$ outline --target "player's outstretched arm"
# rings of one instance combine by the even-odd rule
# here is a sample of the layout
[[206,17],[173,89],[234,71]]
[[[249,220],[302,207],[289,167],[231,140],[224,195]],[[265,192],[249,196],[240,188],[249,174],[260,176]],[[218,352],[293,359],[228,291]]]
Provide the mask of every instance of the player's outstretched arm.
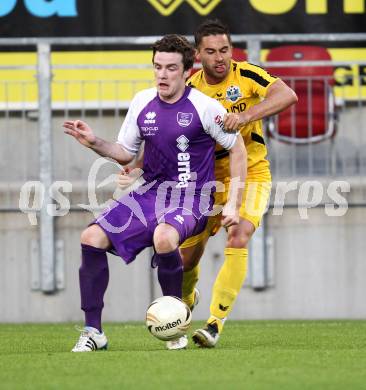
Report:
[[124,148],[120,145],[106,141],[98,137],[96,137],[91,128],[87,123],[80,120],[73,121],[65,121],[63,125],[65,133],[72,136],[82,145],[91,149],[103,157],[108,157],[113,159],[123,165],[131,162],[134,156],[123,149]]
[[284,110],[298,101],[297,94],[280,79],[277,79],[273,84],[269,86],[268,91],[263,101],[251,107],[247,110],[237,115],[239,116],[240,127],[241,127],[251,122],[262,119],[269,116],[274,115]]
[[239,223],[239,212],[242,202],[244,187],[247,171],[247,152],[242,138],[239,134],[233,147],[229,150],[230,154],[230,173],[231,177],[228,200],[223,209],[222,216],[223,216],[222,223],[223,226],[228,227]]

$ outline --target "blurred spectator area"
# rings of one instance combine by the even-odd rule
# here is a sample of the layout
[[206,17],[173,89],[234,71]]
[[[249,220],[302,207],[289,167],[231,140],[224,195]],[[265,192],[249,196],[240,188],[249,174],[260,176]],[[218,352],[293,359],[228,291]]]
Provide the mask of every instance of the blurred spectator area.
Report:
[[282,45],[271,49],[267,53],[265,62],[266,68],[270,73],[278,76],[291,87],[295,90],[299,99],[298,104],[265,121],[267,132],[273,175],[285,177],[298,176],[302,177],[323,176],[338,177],[361,176],[366,172],[364,147],[365,141],[365,102],[366,94],[364,85],[363,64],[356,65],[354,74],[350,71],[354,65],[348,64],[337,65],[337,60],[332,58],[332,51],[323,46],[309,45]]

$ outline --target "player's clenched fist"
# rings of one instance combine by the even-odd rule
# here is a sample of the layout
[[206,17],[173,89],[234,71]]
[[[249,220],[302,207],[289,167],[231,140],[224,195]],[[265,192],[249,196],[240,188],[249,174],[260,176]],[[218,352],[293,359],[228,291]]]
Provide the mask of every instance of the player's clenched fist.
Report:
[[223,208],[222,215],[221,225],[227,228],[231,226],[238,225],[239,223],[239,211],[234,209],[234,211],[230,204],[226,204]]
[[118,178],[117,182],[120,189],[124,190],[131,186],[141,177],[143,173],[143,169],[137,168],[132,169],[129,167],[125,167],[118,177]]
[[224,115],[223,122],[224,128],[226,132],[234,132],[238,131],[240,124],[240,118],[238,114],[230,113]]
[[242,112],[242,113],[226,113],[223,119],[223,123],[225,131],[230,132],[234,132],[239,131],[239,129],[249,123],[250,120],[246,114],[246,112]]

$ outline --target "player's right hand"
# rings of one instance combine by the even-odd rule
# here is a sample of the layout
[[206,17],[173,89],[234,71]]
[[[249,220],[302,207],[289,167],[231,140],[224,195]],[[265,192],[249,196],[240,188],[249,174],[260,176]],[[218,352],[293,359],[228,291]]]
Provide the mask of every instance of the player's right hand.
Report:
[[122,171],[118,177],[117,182],[120,189],[124,190],[128,188],[134,184],[142,175],[144,171],[140,168],[134,168],[126,166],[123,171]]
[[93,133],[92,129],[90,128],[88,124],[80,120],[73,121],[66,121],[62,124],[65,129],[64,132],[72,136],[80,143],[85,146],[90,148],[94,145],[96,141],[96,137]]
[[223,121],[223,125],[226,132],[232,133],[236,133],[239,129],[240,122],[240,118],[238,114],[234,113],[228,113],[224,115]]
[[226,228],[239,224],[239,210],[237,210],[233,209],[231,205],[228,203],[226,203],[223,208],[222,212],[222,216],[221,225]]

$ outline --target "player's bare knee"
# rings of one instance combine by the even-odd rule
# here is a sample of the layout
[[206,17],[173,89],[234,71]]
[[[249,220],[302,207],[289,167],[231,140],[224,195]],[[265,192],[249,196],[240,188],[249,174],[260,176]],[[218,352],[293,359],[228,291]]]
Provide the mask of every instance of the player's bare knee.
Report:
[[231,229],[233,230],[229,230],[229,234],[228,234],[226,247],[233,248],[247,248],[250,239],[252,234],[249,232],[243,229]]
[[239,224],[230,228],[229,227],[226,247],[231,248],[247,248],[249,242],[252,236],[255,231],[255,227],[252,222],[245,219],[241,218]]
[[226,247],[231,248],[247,248],[250,238],[251,237],[245,236],[235,236],[231,237],[228,237]]
[[170,225],[166,224],[159,224],[154,231],[154,235],[153,239],[155,250],[159,253],[167,253],[171,252],[177,248],[179,243],[179,237],[178,233],[175,228]]
[[171,252],[177,248],[177,244],[176,246],[168,237],[158,234],[160,235],[155,236],[154,241],[154,246],[157,253],[167,253]]
[[83,231],[81,235],[81,244],[92,246],[97,248],[106,249],[109,245],[109,241],[106,235],[102,229],[99,226],[94,224],[90,226]]

